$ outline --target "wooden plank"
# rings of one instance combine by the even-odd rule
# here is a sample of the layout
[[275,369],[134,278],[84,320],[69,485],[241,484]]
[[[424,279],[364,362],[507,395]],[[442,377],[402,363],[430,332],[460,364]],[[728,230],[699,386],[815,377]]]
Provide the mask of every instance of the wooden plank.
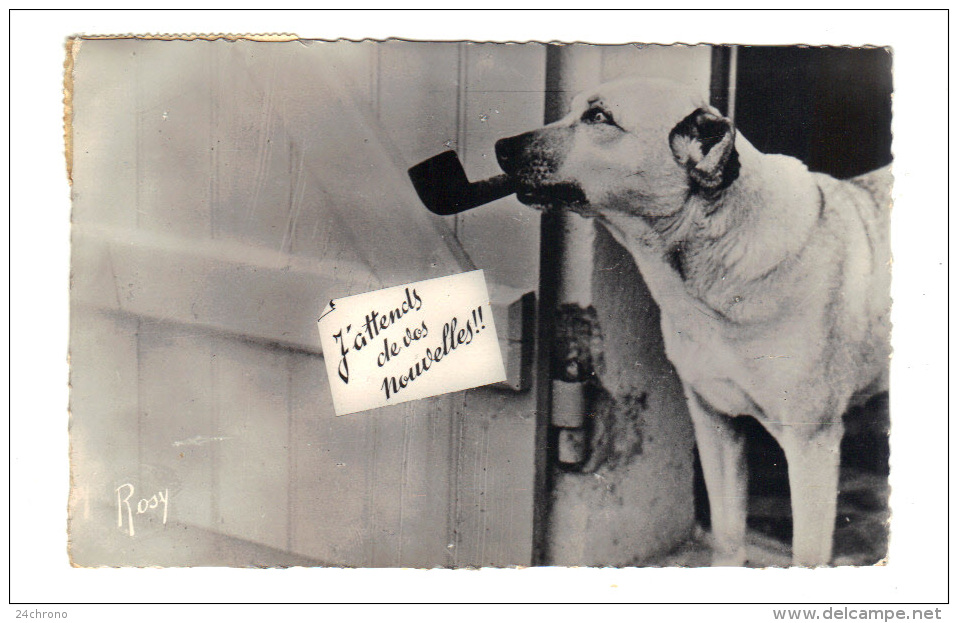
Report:
[[385,77],[379,65],[380,51],[386,46],[401,42],[392,41],[380,42],[367,40],[361,41],[340,40],[334,44],[322,43],[322,53],[325,67],[336,75],[338,81],[344,90],[353,96],[353,101],[363,106],[367,112],[375,114],[378,86],[381,79]]
[[131,545],[129,536],[117,526],[115,490],[127,482],[138,482],[139,474],[137,364],[137,319],[106,315],[95,310],[74,308],[71,319],[70,364],[70,443],[71,483],[69,503],[69,545],[72,563],[80,565],[93,565],[116,559],[116,554]]
[[136,55],[136,98],[137,200],[135,205],[139,227],[160,232],[174,232],[197,238],[208,238],[210,234],[212,162],[215,153],[210,124],[216,113],[211,92],[212,77],[211,56],[216,46],[202,41],[151,41],[137,40],[131,42],[132,54]]
[[73,222],[105,224],[116,226],[134,226],[136,222],[137,166],[136,58],[129,41],[109,40],[92,43],[82,42],[74,68],[73,115],[72,123],[74,147],[73,160],[72,215]]
[[279,549],[288,549],[289,465],[289,354],[283,350],[221,338],[213,338],[213,383],[216,437],[208,442],[212,453],[216,492],[215,527],[222,533]]
[[212,388],[213,354],[210,337],[205,331],[165,323],[142,321],[139,335],[140,483],[143,490],[156,486],[169,487],[169,521],[215,529],[213,449],[209,443],[196,443],[196,439],[211,439],[222,436],[214,422],[215,398]]
[[213,45],[211,50],[212,74],[211,105],[215,111],[212,123],[213,144],[212,149],[213,178],[212,183],[212,236],[216,238],[241,241],[279,251],[288,251],[292,215],[300,208],[302,180],[297,167],[298,160],[283,128],[277,123],[276,108],[284,105],[284,101],[276,99],[268,86],[263,90],[252,88],[249,75],[241,61],[232,52],[232,46]]
[[454,406],[462,402],[462,392],[429,398],[400,406],[403,413],[400,515],[400,544],[399,566],[427,568],[452,566],[454,553],[449,545],[454,544],[453,525],[449,512],[453,505],[450,495],[455,474],[450,441],[452,434],[452,414]]
[[[461,96],[464,101],[461,123],[464,143],[458,148],[469,178],[478,180],[502,173],[495,159],[494,146],[496,139],[516,135],[543,125],[545,70],[545,45],[509,46],[470,43],[466,45],[466,81]],[[539,235],[539,214],[510,196],[460,215],[457,235],[472,260],[487,272],[487,280],[526,290],[535,290],[538,285]]]
[[337,565],[373,567],[433,567],[453,564],[451,515],[454,467],[451,452],[452,405],[461,399],[461,393],[340,417],[334,416],[322,358],[304,354],[292,354],[292,421],[293,477],[291,493],[292,551]]
[[[440,217],[430,214],[421,204],[401,164],[397,164],[381,139],[383,132],[368,107],[357,103],[357,98],[327,65],[333,43],[315,42],[305,49],[300,43],[270,45],[246,56],[248,69],[255,84],[271,89],[273,96],[286,102],[286,106],[277,112],[293,143],[303,155],[308,186],[322,189],[324,218],[338,218],[343,228],[335,234],[349,243],[385,286],[396,285],[425,278],[444,276],[473,268]],[[284,69],[273,81],[265,81],[274,63]],[[241,50],[252,50],[244,40],[233,44]]]
[[423,43],[413,42],[389,41],[381,44],[378,50],[379,65],[378,96],[376,104],[377,118],[384,133],[397,147],[403,158],[403,164],[408,167],[448,149],[458,149],[459,55],[459,44],[438,42]]
[[[277,85],[278,62],[275,55],[262,59],[255,58],[272,48],[230,45],[220,47],[220,68],[230,76],[222,81],[219,98],[233,102],[220,107],[225,113],[218,122],[218,134],[226,146],[218,151],[217,168],[220,178],[214,205],[213,229],[215,237],[245,240],[290,254],[347,262],[362,263],[354,249],[353,232],[340,213],[329,209],[331,197],[307,170],[308,156],[301,142],[293,139],[283,120],[284,109],[303,105],[299,99],[304,93],[287,93]],[[344,43],[336,46],[326,46],[325,60],[357,104],[367,109],[367,115],[373,115],[376,43]]]
[[115,480],[131,477],[136,474],[137,458],[137,322],[135,318],[113,316],[90,309],[75,309],[71,319],[70,362],[70,383],[71,435],[78,473],[89,474],[91,486],[96,481],[107,487],[93,496],[102,501],[102,495]]
[[457,469],[455,523],[455,566],[465,567],[529,565],[532,561],[534,428],[534,393],[515,394],[488,388],[467,391],[464,401],[456,412],[454,438]]
[[367,563],[365,552],[368,535],[365,529],[368,500],[364,494],[366,487],[366,461],[365,442],[370,422],[368,418],[335,418],[323,358],[295,352],[290,360],[291,453],[290,527],[291,549],[295,553],[323,560],[332,565],[361,566]]
[[336,260],[329,261],[295,257],[230,242],[210,241],[199,247],[187,239],[133,231],[77,228],[73,236],[73,293],[79,302],[107,309],[168,321],[201,326],[316,352],[320,349],[316,321],[329,299],[368,290],[376,282],[365,267]]
[[383,567],[399,566],[401,557],[401,512],[402,496],[403,418],[396,407],[337,418],[333,413],[322,358],[297,354],[293,360],[291,401],[293,424],[294,480],[292,494],[293,517],[292,536],[293,551],[342,566]]
[[[75,227],[73,238],[73,294],[78,302],[106,310],[208,328],[259,340],[273,342],[312,352],[321,353],[315,321],[329,299],[381,288],[366,268],[335,259],[319,261],[221,241],[210,241],[199,248],[187,239],[126,230]],[[490,288],[495,320],[508,377],[507,385],[517,390],[527,388],[531,326],[530,303],[519,290],[492,284]]]
[[524,293],[516,289],[494,284],[489,286],[492,310],[504,366],[506,373],[506,381],[496,384],[496,387],[516,391],[524,391],[532,388],[533,358],[535,346],[535,292]]
[[[138,371],[142,474],[150,483],[171,482],[171,509],[180,525],[203,526],[335,564],[362,566],[432,566],[458,564],[528,564],[531,541],[531,472],[531,392],[513,400],[504,391],[478,390],[467,408],[462,402],[473,393],[458,393],[344,418],[333,417],[314,321],[327,299],[472,268],[447,226],[420,206],[370,104],[377,83],[346,79],[323,63],[344,61],[346,48],[315,43],[305,55],[302,45],[254,47],[241,43],[210,47],[230,51],[201,60],[192,50],[177,48],[170,66],[184,69],[177,77],[157,57],[137,62],[158,72],[137,89],[141,153],[139,200],[141,230],[75,227],[73,292],[77,303],[143,323]],[[245,103],[226,102],[228,83],[212,94],[208,83],[239,54],[243,62],[223,82],[234,81]],[[497,311],[497,328],[508,349],[527,344],[508,319],[508,304]],[[252,155],[265,157],[262,174],[237,179],[232,166],[249,170]],[[255,139],[269,148],[244,143],[245,124],[268,125]],[[233,340],[236,336],[296,349],[285,353]],[[186,113],[198,118],[196,136],[183,136]],[[191,93],[175,92],[205,76]],[[169,84],[171,93],[157,92],[155,84]],[[170,131],[169,146],[156,137]],[[179,167],[195,167],[181,179]]]

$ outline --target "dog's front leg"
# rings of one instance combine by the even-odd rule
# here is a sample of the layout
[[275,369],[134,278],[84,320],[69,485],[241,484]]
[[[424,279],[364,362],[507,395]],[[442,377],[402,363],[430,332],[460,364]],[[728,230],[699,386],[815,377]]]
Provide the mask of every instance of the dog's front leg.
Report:
[[744,438],[733,429],[732,418],[714,409],[691,388],[686,385],[685,390],[693,423],[709,500],[713,539],[712,566],[743,566],[746,561],[745,535],[746,531],[747,496],[747,470],[744,451]]
[[842,421],[838,417],[836,422],[830,422],[810,432],[805,425],[792,426],[783,431],[780,440],[788,465],[789,480],[793,521],[793,564],[797,566],[818,566],[830,564],[832,552],[832,545],[836,514],[840,458],[840,447],[843,431]]

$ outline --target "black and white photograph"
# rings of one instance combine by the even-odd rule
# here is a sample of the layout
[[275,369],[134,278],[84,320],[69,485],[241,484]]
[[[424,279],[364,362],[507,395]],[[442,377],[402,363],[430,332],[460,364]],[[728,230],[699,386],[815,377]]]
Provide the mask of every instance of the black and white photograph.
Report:
[[[72,118],[71,450],[70,553],[79,566],[325,566],[378,567],[874,565],[884,560],[888,535],[888,367],[890,352],[891,49],[883,48],[541,44],[278,40],[76,38],[71,44]],[[382,383],[384,406],[338,416],[325,366],[380,349],[380,335],[429,331],[419,307],[371,299],[365,329],[344,352],[321,346],[316,322],[328,300],[476,270],[485,274],[506,379],[393,405],[401,385]],[[468,384],[467,354],[434,337],[450,363],[431,360],[409,333],[404,349],[429,358],[398,378],[418,387],[443,367]]]
[[[28,127],[56,139],[58,164],[48,185],[14,173],[34,161],[11,156],[11,215],[30,213],[31,227],[10,230],[15,290],[41,283],[39,298],[10,322],[21,372],[11,376],[11,551],[24,570],[11,584],[32,603],[524,603],[807,603],[821,607],[873,602],[931,604],[947,584],[948,425],[945,386],[947,243],[944,148],[921,147],[939,125],[946,144],[945,102],[915,89],[943,63],[916,60],[918,45],[892,35],[893,12],[717,11],[558,11],[566,28],[522,38],[507,27],[550,11],[266,12],[259,31],[161,28],[176,12],[157,12],[156,28],[137,30],[87,11],[57,42],[56,92],[42,127],[11,110],[12,142],[33,148]],[[645,15],[673,28],[604,36],[587,25]],[[359,27],[289,29],[274,18],[344,16]],[[680,29],[682,17],[708,24],[705,15],[749,22],[748,30]],[[495,15],[501,29],[460,36],[463,22]],[[30,262],[48,253],[62,258],[51,283]],[[446,19],[439,36],[399,27]],[[39,199],[28,211],[16,189],[29,183]],[[64,590],[43,588],[44,569],[66,582]],[[61,194],[62,209],[46,211],[49,191]],[[856,14],[876,22],[843,33]],[[908,25],[935,12],[902,12]],[[55,551],[55,570],[38,551]]]

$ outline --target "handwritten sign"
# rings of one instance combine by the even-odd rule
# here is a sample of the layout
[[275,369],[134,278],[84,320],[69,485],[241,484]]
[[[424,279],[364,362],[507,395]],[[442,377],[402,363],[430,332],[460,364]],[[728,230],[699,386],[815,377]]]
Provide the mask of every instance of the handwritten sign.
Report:
[[499,382],[506,379],[483,271],[478,270],[333,300],[317,321],[336,414],[342,415]]

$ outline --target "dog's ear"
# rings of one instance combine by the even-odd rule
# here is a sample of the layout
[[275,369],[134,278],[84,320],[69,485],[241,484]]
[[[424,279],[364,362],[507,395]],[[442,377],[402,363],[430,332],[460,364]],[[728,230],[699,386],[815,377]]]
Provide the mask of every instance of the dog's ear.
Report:
[[681,121],[673,128],[669,136],[670,147],[677,163],[686,168],[693,183],[705,192],[716,192],[728,187],[738,177],[740,165],[735,147],[735,130],[731,120],[722,116],[713,109],[699,108]]

